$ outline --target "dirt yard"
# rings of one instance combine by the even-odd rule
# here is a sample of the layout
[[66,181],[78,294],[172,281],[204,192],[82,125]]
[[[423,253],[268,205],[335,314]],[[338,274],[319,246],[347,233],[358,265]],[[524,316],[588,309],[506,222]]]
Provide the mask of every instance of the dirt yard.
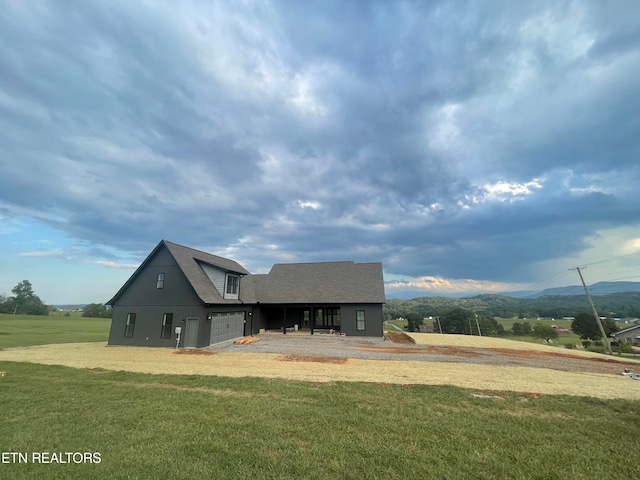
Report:
[[445,384],[483,390],[524,392],[536,394],[561,394],[610,398],[640,399],[640,382],[620,375],[625,368],[640,373],[640,362],[586,352],[492,338],[451,335],[415,334],[397,339],[400,343],[378,339],[359,339],[325,335],[282,335],[268,334],[260,337],[258,341],[245,345],[226,344],[204,350],[186,351],[160,348],[107,346],[103,343],[58,344],[0,350],[0,361],[20,361],[83,368],[102,368],[111,370],[149,373],[212,375],[234,377],[263,377],[315,382],[356,381],[391,384]]

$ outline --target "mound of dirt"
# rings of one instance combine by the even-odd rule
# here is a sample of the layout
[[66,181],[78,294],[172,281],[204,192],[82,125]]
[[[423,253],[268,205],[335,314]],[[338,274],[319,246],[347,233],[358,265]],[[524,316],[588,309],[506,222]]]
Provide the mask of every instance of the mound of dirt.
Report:
[[344,364],[348,362],[348,358],[338,357],[318,356],[298,355],[290,354],[292,355],[279,355],[274,358],[278,361],[299,362],[310,362],[321,363],[340,364]]
[[177,349],[172,352],[173,354],[186,355],[214,355],[218,352],[213,352],[200,349]]
[[416,343],[415,339],[403,332],[388,332],[387,337],[388,335],[389,341],[390,340],[395,343],[408,344],[414,344]]

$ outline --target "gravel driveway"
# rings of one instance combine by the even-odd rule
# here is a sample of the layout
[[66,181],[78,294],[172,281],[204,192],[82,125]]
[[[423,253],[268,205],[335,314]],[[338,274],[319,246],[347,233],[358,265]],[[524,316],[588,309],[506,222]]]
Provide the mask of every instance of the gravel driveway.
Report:
[[[538,394],[558,394],[613,398],[627,398],[640,400],[640,382],[619,375],[626,368],[640,372],[640,362],[627,361],[583,351],[577,351],[494,338],[454,335],[410,334],[417,344],[397,343],[380,339],[333,336],[329,335],[264,334],[255,343],[240,345],[230,343],[206,349],[191,350],[163,348],[108,346],[104,343],[53,344],[0,350],[0,361],[30,362],[79,368],[130,371],[149,374],[192,375],[275,378],[316,383],[346,381],[409,385],[417,384],[452,385],[479,390],[525,392]],[[1,381],[12,376],[12,367],[8,363]]]
[[630,360],[609,357],[589,352],[565,350],[559,348],[526,343],[520,344],[518,349],[511,348],[515,342],[498,339],[471,337],[475,342],[484,342],[487,346],[483,348],[476,345],[470,347],[455,345],[450,335],[416,334],[409,336],[400,334],[399,338],[417,339],[423,343],[399,343],[381,338],[343,337],[339,335],[296,333],[284,335],[280,333],[268,333],[258,337],[259,341],[243,345],[238,345],[232,342],[210,347],[205,350],[216,352],[251,353],[264,353],[305,356],[308,360],[315,358],[317,362],[324,357],[328,361],[335,359],[348,359],[439,362],[464,363],[503,366],[522,366],[574,372],[588,372],[619,375],[626,367],[640,371],[640,363]]

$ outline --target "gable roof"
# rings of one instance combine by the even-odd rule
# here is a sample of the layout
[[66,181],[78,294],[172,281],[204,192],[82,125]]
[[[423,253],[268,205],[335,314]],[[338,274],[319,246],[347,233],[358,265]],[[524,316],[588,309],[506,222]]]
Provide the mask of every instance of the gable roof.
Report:
[[257,300],[262,303],[385,303],[384,287],[381,263],[355,263],[351,261],[336,262],[275,264],[267,275],[254,275]]
[[190,248],[163,240],[162,241],[174,258],[201,300],[206,304],[223,303],[239,303],[239,300],[232,300],[224,299],[201,267],[200,262],[214,266],[228,273],[235,273],[241,275],[249,275],[248,271],[235,261]]
[[172,256],[202,302],[206,304],[223,303],[241,303],[241,301],[224,299],[212,283],[202,268],[199,262],[211,265],[227,272],[242,275],[249,275],[248,271],[235,261],[197,250],[170,242],[162,239],[113,298],[105,304],[113,305],[121,295],[135,279],[161,248],[166,248]]
[[[385,303],[384,283],[381,263],[355,263],[351,261],[310,263],[275,264],[268,274],[252,275],[238,263],[232,260],[162,240],[147,257],[129,279],[107,304],[113,305],[162,247],[166,248],[178,265],[197,295],[204,304],[227,304],[250,303],[275,304],[341,303]],[[227,272],[243,276],[240,284],[239,299],[224,299],[202,268],[201,264],[207,264]]]

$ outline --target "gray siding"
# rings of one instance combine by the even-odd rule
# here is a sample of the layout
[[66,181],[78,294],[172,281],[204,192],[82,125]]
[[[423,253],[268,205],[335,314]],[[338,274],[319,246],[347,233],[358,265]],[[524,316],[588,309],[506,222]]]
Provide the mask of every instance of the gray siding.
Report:
[[[135,277],[130,285],[121,295],[116,302],[118,306],[149,305],[200,305],[201,303],[190,283],[174,261],[173,264],[156,262],[152,262]],[[163,288],[156,288],[158,273],[165,273]]]
[[225,272],[219,269],[209,265],[200,263],[200,264],[207,276],[218,291],[220,295],[224,295]]
[[[345,304],[341,306],[341,332],[349,336],[358,336],[383,337],[382,305],[372,304]],[[365,314],[366,330],[357,330],[356,321],[356,310],[364,310]]]
[[[113,316],[108,344],[115,345],[149,346],[160,347],[176,347],[175,326],[184,326],[183,320],[189,317],[200,317],[200,326],[198,340],[199,346],[208,346],[208,326],[204,309],[199,306],[128,306],[115,305],[113,309]],[[173,321],[170,338],[166,339],[161,338],[163,318],[164,313],[173,313]],[[126,320],[129,313],[136,313],[135,327],[131,338],[125,337]],[[206,330],[203,335],[202,329]]]

